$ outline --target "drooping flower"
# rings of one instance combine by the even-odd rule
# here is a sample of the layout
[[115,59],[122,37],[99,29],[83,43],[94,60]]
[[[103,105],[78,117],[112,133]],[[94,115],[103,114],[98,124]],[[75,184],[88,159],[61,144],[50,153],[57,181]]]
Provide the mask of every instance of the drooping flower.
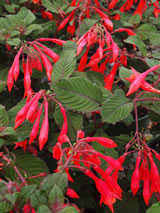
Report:
[[145,80],[146,76],[151,72],[152,72],[160,67],[160,65],[156,65],[154,66],[141,74],[137,72],[132,68],[133,73],[134,71],[134,75],[131,75],[130,78],[126,78],[127,81],[128,79],[131,83],[129,90],[127,94],[127,96],[130,95],[135,92],[140,88],[144,89],[145,91],[158,93],[159,95],[159,91],[154,88],[148,83]]

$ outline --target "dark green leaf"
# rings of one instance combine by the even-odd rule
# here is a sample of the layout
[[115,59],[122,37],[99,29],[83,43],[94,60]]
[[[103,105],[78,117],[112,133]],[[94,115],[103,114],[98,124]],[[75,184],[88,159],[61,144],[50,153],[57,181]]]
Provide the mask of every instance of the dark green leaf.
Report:
[[52,80],[53,82],[58,80],[60,79],[67,78],[72,74],[76,67],[76,51],[75,44],[76,43],[68,41],[64,46],[63,50],[61,54],[60,59],[53,67]]
[[55,84],[54,85],[54,90],[56,94],[57,98],[64,106],[69,108],[70,109],[82,112],[90,112],[94,111],[99,110],[99,106],[102,100],[102,94],[100,89],[96,86],[90,82],[85,79],[77,77],[73,77],[73,78],[61,80]]
[[133,108],[133,103],[129,101],[131,100],[125,97],[125,96],[118,93],[116,93],[113,95],[108,97],[104,103],[103,104],[101,109],[101,113],[103,121],[106,122],[114,124],[119,121],[125,119],[131,112]]
[[[44,161],[43,162],[40,158],[36,157],[29,153],[24,153],[24,151],[18,150],[19,151],[14,151],[14,154],[16,159],[15,164],[18,169],[22,175],[22,176],[29,177],[37,175],[44,172],[48,174],[49,172],[47,167]],[[11,179],[11,180],[15,180],[17,176],[17,174],[15,174],[15,172],[13,168],[8,166],[9,167],[5,167],[4,172],[6,176],[7,177]],[[41,177],[39,178],[30,179],[29,182],[36,183],[38,183],[44,179]]]
[[35,190],[31,196],[31,198],[30,198],[33,208],[38,209],[40,205],[47,205],[48,203],[47,197],[43,194],[44,193],[38,190]]
[[24,186],[18,195],[17,202],[19,207],[22,208],[27,202],[30,198],[30,197],[33,193],[37,186],[38,185],[27,185],[29,186]]

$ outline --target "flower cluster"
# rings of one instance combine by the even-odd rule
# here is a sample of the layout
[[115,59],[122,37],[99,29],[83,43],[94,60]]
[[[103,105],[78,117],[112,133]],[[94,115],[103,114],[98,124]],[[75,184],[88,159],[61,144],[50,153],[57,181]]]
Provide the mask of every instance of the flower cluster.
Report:
[[[137,8],[134,13],[133,15],[139,14],[141,17],[142,19],[142,14],[146,11],[148,2],[146,1],[148,0],[140,0],[137,7]],[[126,2],[122,5],[120,9],[119,9],[122,13],[128,11],[132,8],[133,4],[138,2],[137,0],[126,0]],[[153,13],[157,18],[160,12],[159,3],[159,1],[157,0],[152,3],[152,1],[150,1],[149,5],[150,7],[153,3],[154,9]],[[109,9],[111,9],[115,8],[115,7],[119,1],[117,0],[112,0],[109,5]]]
[[[79,72],[84,72],[85,68],[89,68],[93,71],[99,72],[100,73],[104,75],[105,88],[111,91],[116,73],[118,69],[121,64],[125,66],[127,66],[127,54],[126,49],[124,49],[120,50],[120,49],[116,43],[115,43],[109,30],[112,31],[113,29],[113,25],[111,21],[106,17],[103,21],[101,25],[96,24],[78,40],[77,45],[77,55],[79,55],[85,47],[86,45],[86,50],[82,57],[81,57],[78,69]],[[126,32],[129,36],[132,36],[136,34],[131,30],[126,28],[120,28],[118,29],[113,31],[112,33],[122,32]],[[93,54],[88,63],[88,56],[89,50],[94,48],[95,44],[99,45],[94,54]],[[105,72],[107,68],[107,64],[111,64],[114,63],[114,65],[108,76],[105,76]]]
[[[25,119],[30,121],[31,123],[35,122],[33,126],[32,130],[30,134],[30,138],[29,143],[31,144],[35,139],[37,137],[40,124],[40,120],[42,112],[43,107],[44,105],[44,117],[40,131],[39,138],[39,146],[40,150],[41,150],[47,141],[48,139],[49,124],[48,121],[48,103],[45,96],[45,92],[42,90],[39,91],[39,92],[34,95],[18,113],[16,117],[15,124],[15,129],[18,127],[23,123]],[[43,98],[43,102],[41,104],[39,108],[38,104],[38,100],[42,98]]]
[[[55,99],[51,96],[45,94],[47,93],[43,90],[41,90],[33,96],[30,100],[27,100],[27,102],[23,108],[18,112],[15,121],[15,129],[19,127],[25,120],[27,120],[32,123],[34,123],[32,130],[30,134],[29,144],[32,144],[33,142],[36,138],[37,137],[40,125],[42,113],[44,107],[44,116],[40,130],[39,137],[39,146],[40,150],[42,150],[48,139],[49,126],[48,117],[48,105],[47,96],[57,103],[59,105],[64,121],[63,125],[61,129],[59,137],[59,141],[61,141],[63,137],[63,136],[67,134],[68,128],[66,113],[64,107]],[[26,150],[27,142],[27,140],[24,141],[16,143],[15,150],[18,146],[23,147],[24,151]],[[43,102],[39,105],[38,100],[43,99]],[[33,151],[35,150],[30,150]]]
[[[28,43],[22,45],[16,56],[10,69],[8,75],[7,83],[9,92],[11,91],[14,84],[14,80],[16,81],[19,75],[20,70],[19,67],[19,62],[21,54],[22,56],[22,64],[24,75],[24,84],[25,92],[24,96],[28,96],[27,97],[31,96],[33,92],[31,88],[31,83],[32,69],[37,69],[38,71],[42,71],[43,66],[44,67],[49,81],[51,80],[52,68],[52,64],[48,58],[47,56],[49,56],[53,61],[55,64],[59,59],[59,57],[55,52],[48,48],[44,45],[40,43],[39,42],[39,41],[43,42],[44,41],[50,41],[57,44],[61,46],[66,42],[64,41],[59,39],[41,38],[37,40],[32,42],[26,42]],[[27,53],[27,57],[25,61],[24,53]]]
[[[73,180],[69,173],[69,169],[73,167],[79,169],[86,175],[93,179],[96,185],[96,187],[99,192],[101,196],[100,204],[102,203],[107,204],[113,213],[113,205],[117,199],[122,199],[122,190],[117,182],[117,177],[118,171],[124,170],[121,166],[126,156],[123,156],[117,160],[109,156],[104,155],[93,148],[89,143],[96,141],[103,146],[109,148],[113,148],[117,146],[113,140],[103,137],[85,137],[85,133],[81,130],[77,132],[77,141],[73,146],[72,144],[67,136],[68,135],[63,135],[53,148],[53,157],[58,160],[58,166],[56,171],[58,172],[63,170],[67,173],[69,181],[73,182]],[[105,172],[101,167],[101,159],[104,159],[109,166]],[[73,193],[67,193],[71,196],[77,198],[77,194],[73,191],[69,191]],[[63,144],[68,143],[70,147],[68,148],[63,148]],[[97,174],[97,176],[90,170],[93,168]]]
[[146,204],[147,206],[149,203],[149,201],[153,193],[156,192],[160,193],[160,177],[158,169],[153,159],[152,152],[154,153],[156,158],[159,160],[160,160],[160,154],[159,154],[154,150],[149,149],[146,145],[144,148],[144,149],[139,151],[138,156],[136,162],[135,170],[134,170],[131,181],[131,189],[133,193],[133,195],[136,195],[140,187],[140,181],[143,181],[143,197]]

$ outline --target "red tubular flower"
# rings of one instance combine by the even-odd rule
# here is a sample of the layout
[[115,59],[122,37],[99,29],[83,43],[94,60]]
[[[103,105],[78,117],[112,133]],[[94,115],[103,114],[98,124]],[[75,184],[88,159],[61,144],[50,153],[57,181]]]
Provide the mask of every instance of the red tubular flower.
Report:
[[112,42],[112,51],[113,55],[112,58],[112,62],[115,62],[118,57],[119,53],[119,48],[117,44],[113,41]]
[[54,43],[60,46],[64,46],[62,45],[66,43],[66,41],[60,39],[50,38],[40,38],[38,39],[37,40],[37,41],[41,41],[41,42],[45,41],[49,41]]
[[106,156],[98,152],[94,151],[97,156],[103,159],[115,169],[118,170],[122,171],[123,169],[123,168],[119,162],[120,161],[116,160],[113,158],[109,156]]
[[117,70],[120,65],[119,63],[114,63],[114,65],[108,76],[107,75],[104,79],[105,84],[104,88],[109,89],[107,90],[112,91],[112,87],[114,82],[114,80]]
[[81,130],[78,130],[77,134],[77,138],[81,138],[81,139],[85,137],[85,133]]
[[128,92],[126,96],[130,95],[136,91],[137,91],[144,81],[147,75],[151,72],[152,72],[160,67],[160,65],[156,65],[154,66],[143,73],[141,74],[137,77],[136,78],[131,84]]
[[7,82],[7,84],[9,92],[11,91],[14,84],[14,80],[16,81],[19,75],[19,59],[22,52],[22,46],[15,57],[14,61],[9,71]]
[[44,55],[40,48],[34,44],[31,45],[39,52],[39,57],[40,55],[41,60],[46,71],[47,76],[49,81],[51,81],[52,67],[52,65],[48,58]]
[[26,151],[27,144],[27,140],[25,140],[23,141],[14,143],[16,144],[14,148],[14,150],[18,148],[19,147],[23,148],[24,152]]
[[83,72],[86,66],[88,57],[89,48],[87,48],[87,50],[81,58],[80,62],[78,66],[78,70],[79,72]]
[[38,94],[31,105],[30,106],[28,112],[27,110],[26,120],[29,120],[34,114],[38,107],[38,100],[40,99],[41,95],[39,92]]
[[32,130],[30,134],[30,139],[29,144],[31,144],[37,136],[38,134],[39,127],[41,114],[42,112],[42,105],[43,107],[42,103],[38,111],[36,118],[36,120],[32,128]]
[[9,71],[7,81],[8,90],[10,93],[14,84],[14,80],[13,71],[13,67],[11,67]]
[[52,13],[51,13],[47,11],[41,11],[42,17],[45,19],[49,18],[47,19],[52,20],[53,20],[53,16]]
[[134,13],[134,15],[139,14],[141,17],[142,19],[142,14],[144,13],[147,8],[147,4],[146,0],[140,0],[140,1],[136,10]]
[[28,57],[27,58],[26,65],[23,60],[22,68],[23,66],[24,76],[24,86],[25,90],[24,97],[26,96],[28,97],[32,96],[33,91],[32,91],[31,87],[31,83],[30,70],[30,61]]
[[44,53],[50,57],[50,59],[51,57],[54,62],[55,64],[59,59],[60,57],[54,52],[50,49],[46,47],[47,46],[40,44],[42,43],[36,42],[34,43],[39,44],[37,45],[41,47],[44,49],[41,49],[43,52]]
[[[148,92],[150,92],[160,94],[160,90],[156,89],[150,84],[148,82],[144,80],[140,86],[140,88]],[[132,70],[134,74],[129,77],[130,78],[124,78],[127,80],[131,83],[139,76],[142,74],[138,72],[133,68],[131,67]]]
[[22,48],[21,47],[17,54],[14,60],[13,65],[13,74],[15,81],[16,81],[19,75],[19,59],[22,52]]
[[103,24],[106,28],[107,30],[112,31],[113,31],[113,24],[111,20],[109,19],[107,19],[103,18],[102,20],[104,21]]
[[97,141],[99,143],[103,146],[109,148],[113,148],[117,147],[117,146],[113,140],[111,139],[106,138],[102,137],[87,137],[80,140],[83,140],[81,141],[90,142]]
[[154,192],[159,192],[160,194],[160,177],[158,169],[154,161],[153,162],[153,158],[151,154],[151,153],[148,155],[151,167],[150,173],[151,187],[151,194]]
[[57,159],[55,160],[60,160],[62,151],[61,147],[61,143],[57,142],[59,143],[55,143],[57,144],[53,147],[53,158]]
[[109,5],[109,9],[113,9],[117,3],[119,1],[117,0],[112,0]]
[[28,110],[38,95],[38,92],[31,100],[27,102],[25,106],[18,112],[15,120],[15,129],[26,119],[27,113]]
[[78,194],[72,189],[70,188],[68,188],[66,194],[68,196],[72,198],[79,198]]
[[67,24],[72,16],[74,15],[75,11],[74,9],[60,24],[58,28],[58,31],[62,30]]
[[126,28],[120,28],[115,30],[114,29],[113,33],[118,32],[127,32],[129,36],[137,35],[131,30]]
[[139,169],[140,164],[141,160],[141,158],[142,157],[138,156],[136,162],[136,167],[133,173],[131,181],[131,188],[133,195],[137,195],[136,194],[139,189],[140,174]]
[[49,124],[48,121],[48,102],[46,101],[44,101],[44,107],[45,113],[44,117],[40,131],[39,140],[39,147],[41,151],[47,141],[48,139]]
[[145,167],[143,170],[145,178],[144,178],[143,193],[143,197],[146,204],[148,206],[151,195],[150,188],[150,175],[148,167]]
[[59,138],[58,136],[58,141],[61,143],[63,143],[63,136],[66,136],[67,134],[68,129],[68,125],[66,113],[64,107],[60,107],[61,112],[64,120],[60,133]]
[[102,180],[98,178],[97,178],[95,182],[96,183],[96,187],[100,194],[101,194],[100,205],[103,203],[106,205],[108,205],[108,206],[112,212],[114,212],[113,208],[113,204],[116,202],[116,198],[120,199],[117,197],[119,196],[117,196],[108,189],[110,188],[108,188],[106,183]]

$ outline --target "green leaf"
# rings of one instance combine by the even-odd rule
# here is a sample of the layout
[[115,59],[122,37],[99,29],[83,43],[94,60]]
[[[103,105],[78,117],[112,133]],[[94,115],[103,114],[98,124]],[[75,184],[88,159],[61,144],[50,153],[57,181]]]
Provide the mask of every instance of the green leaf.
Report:
[[18,197],[19,193],[20,192],[14,192],[16,193],[9,194],[5,194],[5,198],[13,204],[11,205],[15,205],[15,203]]
[[7,126],[9,121],[7,111],[6,111],[4,106],[2,105],[0,105],[0,127],[6,127]]
[[36,18],[34,14],[29,10],[25,7],[21,8],[22,9],[18,12],[17,17],[18,18],[19,18],[21,22],[22,20],[24,24],[27,25],[31,24]]
[[[124,193],[123,196],[122,200],[120,202],[119,200],[115,203],[114,207],[115,213],[121,213],[119,212],[128,213],[138,213],[139,211],[139,204],[138,200],[134,195],[133,197],[132,193],[126,192],[128,193]],[[105,212],[107,212],[106,210]]]
[[151,24],[147,23],[140,25],[136,30],[136,34],[143,40],[149,39],[151,35],[152,36],[153,36],[157,30],[155,26]]
[[[20,150],[16,150],[18,151],[14,151],[13,153],[15,157],[16,161],[15,160],[15,165],[18,169],[22,176],[25,176],[25,178],[37,175],[44,172],[47,174],[49,173],[48,169],[44,161],[37,157],[36,157],[29,153],[24,153],[24,151]],[[4,168],[4,172],[5,176],[11,179],[11,180],[15,180],[17,177],[17,175],[12,167],[9,166]],[[39,178],[30,179],[29,181],[32,183],[36,183],[37,184],[43,180],[44,179],[43,177],[39,177]]]
[[43,212],[48,213],[52,213],[52,211],[45,205],[40,205],[37,211],[35,212],[38,213],[45,213]]
[[50,193],[49,196],[48,200],[50,207],[55,206],[59,207],[62,206],[63,202],[64,204],[64,197],[62,192],[56,184],[55,184]]
[[104,88],[104,78],[103,80],[104,76],[102,74],[94,71],[90,71],[86,72],[86,73],[88,77],[88,81],[89,79],[90,81],[98,86],[103,86]]
[[54,185],[56,184],[62,192],[63,193],[64,193],[67,187],[68,181],[67,175],[66,173],[62,173],[61,172],[57,173],[51,174],[46,177],[41,184],[41,188],[40,189],[45,191],[47,196],[49,196],[50,193]]
[[7,4],[5,5],[4,6],[8,13],[15,13],[15,10],[19,8],[19,6],[15,4],[12,4],[10,5]]
[[70,206],[63,208],[63,209],[58,211],[58,213],[78,213],[79,211],[77,209],[72,206]]
[[8,68],[2,68],[0,72],[0,94],[6,86],[7,77],[8,75]]
[[8,140],[16,140],[17,136],[16,137],[16,132],[12,127],[8,127],[6,128],[2,131],[0,133],[0,137],[2,137]]
[[13,207],[13,205],[8,201],[4,201],[6,200],[0,202],[0,213],[8,213]]
[[125,79],[125,78],[129,78],[131,74],[132,75],[133,74],[132,70],[128,69],[124,67],[121,67],[119,72],[119,76],[121,80],[128,84],[130,83],[126,80]]
[[160,64],[160,60],[150,59],[146,58],[145,60],[149,67],[154,67],[152,66],[159,65]]
[[27,185],[29,186],[25,186],[23,187],[18,195],[17,202],[18,206],[21,208],[25,205],[30,198],[30,197],[33,193],[37,186],[38,185]]
[[90,30],[93,25],[97,22],[97,20],[88,18],[85,18],[81,24],[80,27],[80,36],[82,36],[84,34],[89,30]]
[[[67,111],[66,111],[68,126],[69,127],[68,130],[68,134],[66,134],[70,137],[68,138],[74,138],[75,140],[77,133],[77,131],[81,129],[82,129],[83,121],[83,116],[80,114],[75,112]],[[61,112],[59,108],[60,107],[57,107],[54,113],[54,118],[56,122],[60,129],[61,129],[61,128],[63,124],[63,117]]]
[[141,16],[138,14],[135,15],[130,17],[128,21],[130,24],[137,26],[141,21]]
[[159,41],[160,33],[158,32],[154,33],[151,33],[149,37],[149,39],[152,45],[156,47],[160,45],[160,39]]
[[114,124],[119,121],[125,119],[131,112],[133,108],[133,103],[129,101],[131,100],[127,98],[123,95],[117,92],[113,95],[109,96],[103,104],[101,109],[101,113],[103,121],[106,122]]
[[160,202],[158,202],[154,204],[148,209],[147,209],[146,213],[159,213],[160,211]]
[[100,89],[96,86],[90,82],[85,79],[77,77],[72,77],[74,78],[60,80],[60,81],[55,84],[54,85],[54,90],[56,94],[57,99],[66,107],[68,107],[70,109],[75,110],[81,112],[90,112],[94,111],[99,110],[99,106],[102,100],[102,93]]
[[41,30],[40,31],[42,30],[42,26],[39,24],[32,24],[28,26],[26,31],[25,34],[26,35],[30,34],[31,32],[36,30],[37,31]]
[[48,201],[46,197],[43,192],[36,189],[33,194],[32,194],[30,199],[32,204],[33,208],[38,209],[40,205],[47,205],[48,203]]
[[131,36],[124,40],[124,42],[132,44],[134,44],[138,47],[144,57],[145,56],[147,55],[147,50],[145,45],[141,39],[140,40],[139,36],[135,35],[136,36]]
[[58,80],[60,79],[67,78],[72,74],[76,67],[76,51],[74,42],[69,42],[64,45],[64,48],[61,54],[60,59],[53,67],[52,80],[53,82]]

